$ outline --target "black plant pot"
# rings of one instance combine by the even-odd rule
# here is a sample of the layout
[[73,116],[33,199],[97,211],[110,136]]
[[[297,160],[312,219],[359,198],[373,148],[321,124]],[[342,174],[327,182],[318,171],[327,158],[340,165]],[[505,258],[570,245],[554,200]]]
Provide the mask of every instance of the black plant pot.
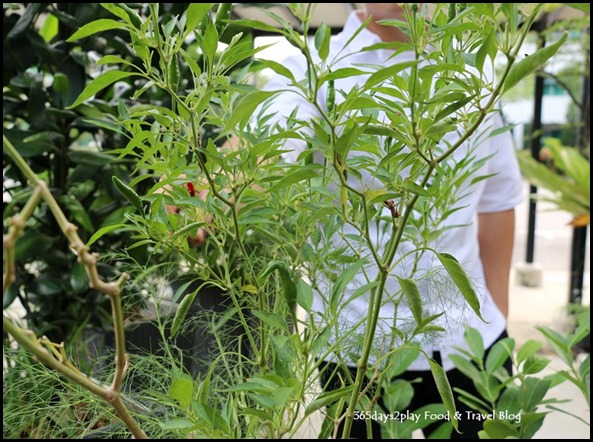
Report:
[[[216,287],[201,287],[187,314],[186,321],[192,321],[192,325],[181,329],[174,339],[174,344],[183,354],[183,361],[185,369],[195,377],[199,377],[208,370],[213,359],[220,354],[220,348],[213,330],[212,323],[212,317],[220,317],[232,307],[232,302],[227,293]],[[126,326],[125,330],[126,340],[126,351],[131,354],[146,354],[163,355],[163,341],[155,320],[143,320]],[[224,350],[246,356],[248,352],[243,328],[234,313],[222,326],[216,329],[224,345]],[[114,332],[106,334],[105,345],[107,350],[114,348],[115,344]],[[186,288],[184,296],[195,291],[202,283],[196,282]],[[171,286],[174,292],[185,282],[181,280],[173,282]],[[251,322],[253,318],[246,312],[242,312]],[[171,335],[168,327],[165,331],[165,338]],[[175,306],[170,313],[172,317],[175,313]]]

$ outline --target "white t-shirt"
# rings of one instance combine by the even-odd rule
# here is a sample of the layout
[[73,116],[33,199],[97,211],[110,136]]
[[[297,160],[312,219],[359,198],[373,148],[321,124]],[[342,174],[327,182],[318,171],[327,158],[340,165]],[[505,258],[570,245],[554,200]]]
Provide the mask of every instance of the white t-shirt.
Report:
[[[422,253],[414,267],[413,255],[403,256],[416,248],[405,242],[401,244],[395,259],[402,261],[391,272],[386,284],[386,293],[396,294],[400,285],[396,276],[415,279],[423,297],[424,316],[445,312],[434,324],[446,329],[447,333],[435,339],[424,339],[422,346],[429,355],[434,351],[440,351],[444,370],[449,370],[454,367],[448,355],[454,352],[455,345],[467,349],[463,336],[466,324],[481,332],[487,349],[504,330],[506,325],[505,318],[496,306],[486,287],[477,238],[477,214],[510,210],[522,201],[522,182],[510,134],[506,132],[492,137],[482,137],[479,142],[464,144],[447,160],[448,164],[455,164],[471,155],[477,160],[490,157],[481,168],[474,172],[474,177],[488,175],[487,179],[479,180],[470,186],[471,176],[457,192],[459,199],[455,204],[457,210],[443,222],[452,228],[446,230],[431,244],[437,252],[452,254],[464,268],[473,283],[480,300],[481,313],[486,322],[481,321],[472,310],[449,278],[437,257],[429,252]],[[364,28],[345,49],[346,43],[362,24],[358,16],[354,11],[348,19],[342,32],[331,39],[328,61],[338,58],[331,71],[355,65],[368,65],[385,66],[413,59],[413,54],[404,52],[392,58],[393,51],[381,49],[361,52],[361,49],[380,42],[378,35]],[[369,294],[367,293],[349,302],[341,313],[339,328],[335,328],[332,342],[341,339],[339,347],[355,355],[359,350],[369,308]],[[415,325],[411,312],[403,302],[397,306],[387,298],[381,308],[372,359],[375,359],[390,348],[394,325],[403,330],[413,329]],[[273,115],[268,123],[286,126],[286,120],[298,107],[297,118],[307,122],[317,116],[316,108],[293,92],[276,94],[265,112]],[[302,56],[292,56],[281,62],[298,81],[306,78],[306,62]],[[363,272],[353,279],[346,290],[346,298],[378,275],[376,265],[370,264],[364,267],[368,276],[363,277]],[[315,292],[313,311],[326,312],[331,282],[316,281],[321,290]],[[282,156],[286,162],[295,162],[306,146],[304,140],[288,139],[282,148],[289,151]],[[339,90],[350,91],[354,86],[365,84],[368,74],[335,80],[336,100],[340,100]],[[387,242],[390,230],[372,225],[370,233],[380,254],[384,251],[382,245]],[[265,90],[291,89],[286,77],[274,75],[265,86]],[[380,183],[369,174],[363,173],[363,178],[351,184],[357,187],[376,189]],[[418,357],[408,369],[413,370],[429,370],[429,365],[424,357]],[[319,92],[318,105],[325,107],[327,90],[324,86]],[[495,118],[490,122],[489,131],[501,125],[499,114],[493,114]],[[351,227],[345,225],[343,234],[357,234]],[[449,142],[456,138],[455,132],[444,136]],[[360,323],[358,333],[352,333],[352,324]],[[338,237],[334,239],[336,247],[343,245]],[[388,217],[390,213],[386,207],[383,212]],[[346,362],[353,364],[357,362],[354,358]]]

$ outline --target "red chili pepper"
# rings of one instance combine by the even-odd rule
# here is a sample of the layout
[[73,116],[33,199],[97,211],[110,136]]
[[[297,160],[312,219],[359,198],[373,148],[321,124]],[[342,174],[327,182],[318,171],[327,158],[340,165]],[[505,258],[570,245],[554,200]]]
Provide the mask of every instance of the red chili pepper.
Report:
[[186,185],[189,193],[191,197],[195,196],[196,192],[195,188],[193,184],[188,182]]

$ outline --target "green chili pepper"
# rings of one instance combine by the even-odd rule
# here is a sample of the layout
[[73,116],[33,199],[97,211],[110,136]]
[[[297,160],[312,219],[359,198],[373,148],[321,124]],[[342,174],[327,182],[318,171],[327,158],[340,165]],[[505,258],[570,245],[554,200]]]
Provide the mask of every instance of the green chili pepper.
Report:
[[143,213],[143,208],[142,201],[138,194],[130,187],[124,183],[118,178],[113,175],[112,180],[120,192],[132,205],[135,208],[140,212]]
[[272,261],[261,275],[260,279],[266,278],[269,275],[276,270],[278,271],[281,279],[283,290],[283,295],[289,309],[290,314],[294,318],[296,318],[297,292],[296,285],[291,275],[288,265],[283,261]]
[[176,92],[178,88],[179,84],[179,79],[180,75],[179,70],[179,63],[177,54],[174,54],[169,64],[168,70],[168,74],[169,84],[172,90]]
[[125,11],[128,15],[132,24],[135,28],[140,29],[142,28],[143,22],[141,18],[136,11],[135,11],[128,6],[124,3],[117,3],[118,6],[125,10]]
[[349,216],[348,195],[348,192],[346,186],[342,186],[340,190],[340,194],[343,211],[344,217],[346,220]]
[[170,333],[170,337],[174,338],[177,333],[191,306],[196,297],[198,290],[197,290],[192,293],[185,296],[179,305],[172,323]]
[[326,104],[328,114],[331,116],[335,107],[335,83],[333,79],[328,81],[328,92]]

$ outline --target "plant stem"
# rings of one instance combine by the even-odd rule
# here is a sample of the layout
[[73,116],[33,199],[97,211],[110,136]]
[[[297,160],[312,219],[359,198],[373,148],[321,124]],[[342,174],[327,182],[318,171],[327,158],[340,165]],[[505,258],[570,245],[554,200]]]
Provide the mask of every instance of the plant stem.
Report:
[[70,367],[55,358],[32,336],[32,332],[24,330],[13,323],[10,319],[3,315],[3,326],[4,330],[14,337],[18,343],[36,357],[38,361],[55,370],[63,375],[71,381],[79,385],[100,397],[111,404],[115,409],[119,417],[130,430],[136,439],[148,439],[148,436],[139,427],[137,423],[131,415],[122,400],[119,391],[115,391],[111,388],[105,388],[99,385],[94,382],[81,372]]
[[16,271],[14,247],[18,238],[23,234],[26,222],[32,215],[41,198],[41,189],[37,186],[25,206],[19,214],[11,218],[9,222],[10,226],[7,234],[3,236],[3,247],[6,257],[6,263],[3,278],[3,295],[6,294],[6,290],[16,279],[15,273]]
[[110,297],[112,305],[116,342],[115,374],[113,384],[110,388],[101,388],[67,361],[62,361],[55,358],[36,340],[27,335],[25,331],[16,326],[5,316],[3,318],[4,328],[24,347],[35,355],[39,360],[90,391],[100,396],[114,407],[118,415],[136,438],[148,438],[140,428],[121,399],[120,392],[122,380],[127,366],[127,356],[125,352],[125,342],[123,318],[120,295],[121,289],[128,275],[123,273],[116,282],[106,282],[101,279],[97,267],[99,257],[98,253],[92,253],[77,233],[77,227],[69,222],[44,181],[40,180],[4,134],[3,143],[5,150],[35,188],[34,192],[19,216],[13,217],[11,229],[3,239],[3,245],[9,257],[4,277],[4,293],[15,275],[8,272],[14,267],[14,255],[13,251],[16,239],[24,229],[26,220],[30,217],[34,209],[41,199],[45,200],[64,235],[68,239],[71,249],[77,254],[79,262],[83,263],[89,280],[89,286],[102,292]]

